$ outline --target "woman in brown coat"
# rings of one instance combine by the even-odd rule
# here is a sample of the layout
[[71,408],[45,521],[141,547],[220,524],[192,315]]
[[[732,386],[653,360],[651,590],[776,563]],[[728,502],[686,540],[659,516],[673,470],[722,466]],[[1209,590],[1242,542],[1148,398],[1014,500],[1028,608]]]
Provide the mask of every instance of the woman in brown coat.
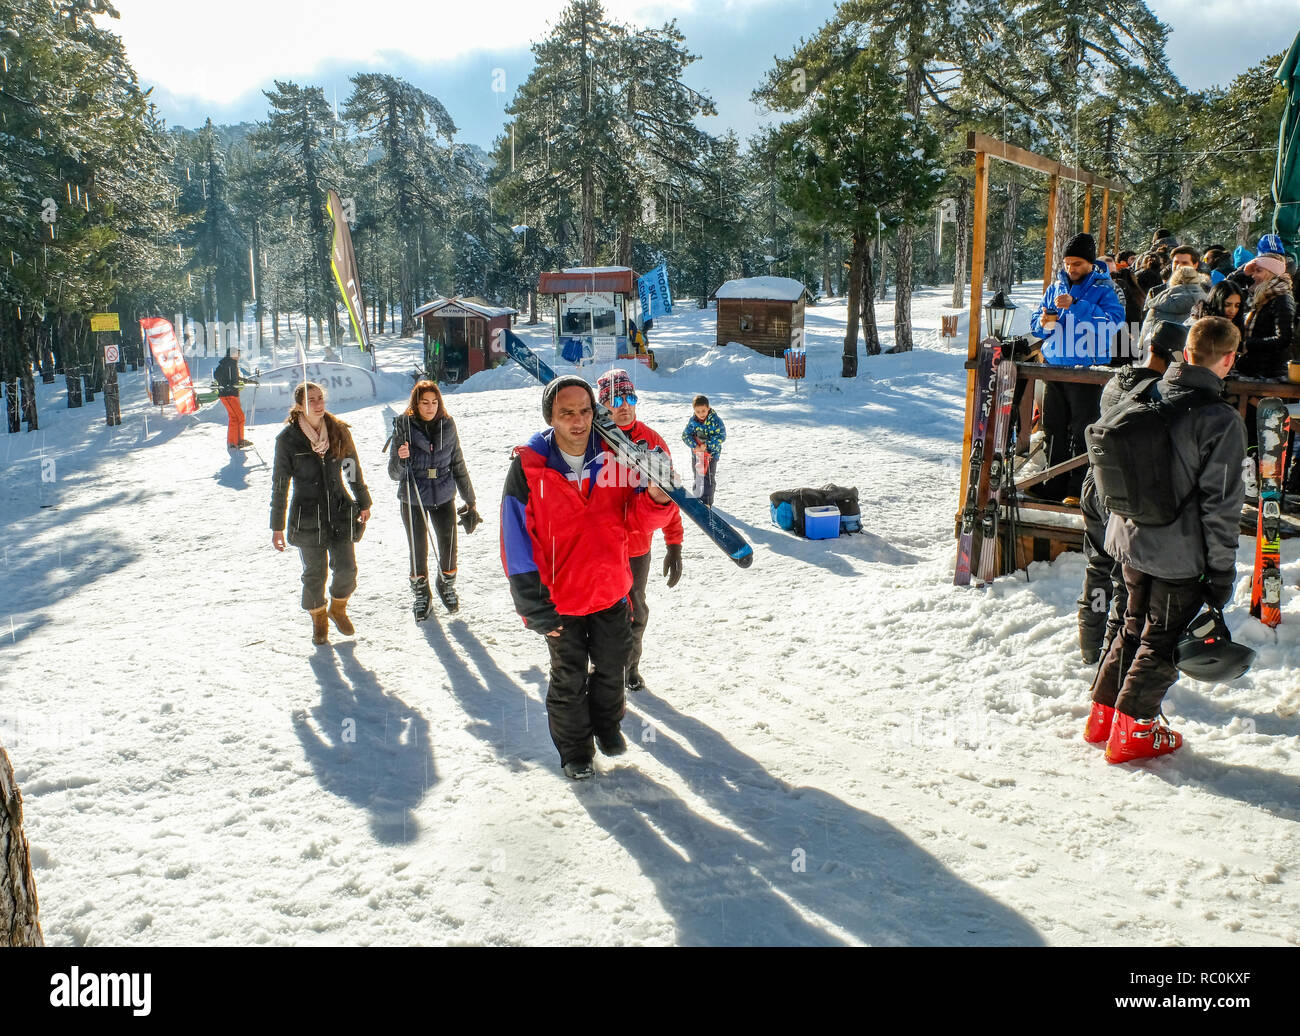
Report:
[[[271,499],[272,546],[279,552],[285,549],[287,508],[288,543],[299,548],[302,561],[302,606],[313,618],[313,643],[323,644],[328,642],[327,614],[344,636],[356,632],[346,612],[346,603],[355,588],[357,572],[353,545],[370,514],[371,498],[363,479],[356,449],[347,424],[326,411],[324,389],[318,384],[306,382],[297,387],[285,427],[277,437]],[[328,611],[325,598],[327,575],[333,570]],[[290,485],[294,493],[288,501]]]

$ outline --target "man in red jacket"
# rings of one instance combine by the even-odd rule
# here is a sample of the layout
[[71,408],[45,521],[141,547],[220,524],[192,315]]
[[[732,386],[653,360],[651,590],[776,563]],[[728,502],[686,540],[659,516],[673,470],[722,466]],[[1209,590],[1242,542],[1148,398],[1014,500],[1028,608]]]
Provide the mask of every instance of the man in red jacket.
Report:
[[544,390],[542,408],[548,427],[514,450],[502,497],[501,530],[502,559],[516,607],[527,628],[546,636],[550,657],[550,680],[546,702],[550,732],[566,776],[577,780],[592,777],[593,739],[605,755],[620,755],[627,747],[619,726],[625,707],[624,679],[632,642],[628,596],[633,583],[628,554],[629,532],[648,536],[677,516],[677,508],[657,486],[641,487],[598,438],[593,429],[595,397],[585,380],[571,375],[554,379]]
[[[631,596],[633,645],[629,658],[626,684],[629,691],[636,692],[646,689],[639,670],[644,634],[649,615],[646,592],[651,562],[652,530],[649,534],[629,529],[628,538],[629,562],[633,577]],[[615,368],[600,376],[597,387],[599,402],[610,409],[615,423],[635,442],[669,453],[667,444],[658,433],[638,420],[636,414],[637,399],[631,378],[627,370]],[[669,587],[675,586],[681,577],[683,529],[679,511],[662,530],[667,548],[663,569]]]

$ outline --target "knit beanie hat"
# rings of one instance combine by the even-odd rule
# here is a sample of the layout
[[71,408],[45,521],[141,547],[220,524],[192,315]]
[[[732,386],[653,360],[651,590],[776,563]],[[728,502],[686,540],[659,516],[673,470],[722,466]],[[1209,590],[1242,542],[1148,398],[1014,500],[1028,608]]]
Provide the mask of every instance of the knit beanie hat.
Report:
[[635,395],[634,385],[630,376],[626,370],[618,368],[613,368],[600,376],[597,383],[599,401],[602,405],[611,406],[613,397],[617,396],[625,398],[630,395]]
[[542,411],[545,422],[549,425],[551,421],[555,398],[562,389],[570,387],[580,387],[586,390],[591,398],[594,408],[596,401],[590,385],[582,377],[575,375],[564,375],[554,379],[545,386],[542,401]]
[[1091,234],[1081,233],[1070,240],[1065,247],[1062,257],[1083,259],[1091,263],[1095,263],[1097,257],[1095,241]]
[[1268,252],[1263,252],[1246,265],[1246,271],[1250,272],[1250,267],[1258,267],[1266,269],[1275,277],[1283,275],[1287,269],[1284,257],[1279,254]]
[[1285,249],[1280,235],[1270,233],[1262,236],[1259,240],[1257,246],[1257,252],[1261,255],[1270,253],[1280,255],[1285,255]]

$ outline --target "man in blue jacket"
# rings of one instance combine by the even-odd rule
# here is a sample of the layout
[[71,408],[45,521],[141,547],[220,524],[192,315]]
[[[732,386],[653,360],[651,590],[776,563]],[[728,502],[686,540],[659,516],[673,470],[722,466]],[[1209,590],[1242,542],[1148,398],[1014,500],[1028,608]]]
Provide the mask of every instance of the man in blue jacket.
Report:
[[[1105,366],[1110,363],[1112,344],[1124,322],[1124,304],[1105,264],[1096,262],[1096,246],[1091,234],[1079,234],[1066,244],[1060,271],[1031,319],[1032,333],[1043,340],[1041,348],[1046,364],[1067,367]],[[1047,381],[1043,406],[1043,422],[1049,467],[1086,452],[1084,429],[1098,418],[1102,385]],[[1080,467],[1042,483],[1037,494],[1040,498],[1078,504],[1086,468]]]

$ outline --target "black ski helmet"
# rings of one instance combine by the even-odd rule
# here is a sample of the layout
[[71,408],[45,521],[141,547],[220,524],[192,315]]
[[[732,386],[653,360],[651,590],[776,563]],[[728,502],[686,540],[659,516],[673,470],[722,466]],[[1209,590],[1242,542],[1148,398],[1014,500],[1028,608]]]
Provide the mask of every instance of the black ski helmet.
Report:
[[1205,682],[1223,682],[1233,680],[1245,674],[1254,662],[1256,654],[1253,649],[1233,642],[1220,609],[1208,605],[1187,627],[1176,648],[1175,665],[1182,673]]

